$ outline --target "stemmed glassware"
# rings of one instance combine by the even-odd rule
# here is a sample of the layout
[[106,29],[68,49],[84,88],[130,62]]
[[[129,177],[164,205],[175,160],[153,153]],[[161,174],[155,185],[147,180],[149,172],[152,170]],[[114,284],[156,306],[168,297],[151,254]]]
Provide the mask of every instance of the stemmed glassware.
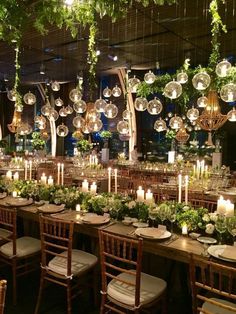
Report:
[[151,219],[152,223],[152,227],[154,228],[156,217],[157,219],[157,211],[155,211],[152,209],[150,210],[149,211],[149,218]]
[[170,232],[173,233],[173,224],[176,220],[176,214],[177,212],[175,206],[170,206],[167,213],[167,218],[170,222],[171,224],[171,228]]
[[163,226],[164,220],[166,220],[167,219],[169,207],[164,205],[165,204],[161,204],[158,208],[157,206],[157,214],[158,218],[162,221],[161,222]]
[[219,215],[215,223],[215,227],[217,231],[218,233],[219,231],[219,244],[222,244],[222,238],[223,232],[224,234],[227,230],[227,224],[226,217],[223,215]]
[[227,219],[227,229],[229,232],[233,237],[233,240],[235,244],[236,230],[236,216],[228,218]]

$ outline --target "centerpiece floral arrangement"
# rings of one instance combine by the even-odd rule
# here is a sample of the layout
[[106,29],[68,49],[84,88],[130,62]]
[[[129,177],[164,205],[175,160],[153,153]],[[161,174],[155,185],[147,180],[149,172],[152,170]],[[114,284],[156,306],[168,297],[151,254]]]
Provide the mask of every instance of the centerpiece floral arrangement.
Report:
[[43,150],[45,147],[46,142],[45,141],[42,137],[40,132],[33,132],[32,135],[32,145],[33,149],[38,150]]
[[87,140],[86,139],[82,139],[78,141],[76,145],[77,148],[79,152],[84,153],[88,152],[92,149],[93,145]]

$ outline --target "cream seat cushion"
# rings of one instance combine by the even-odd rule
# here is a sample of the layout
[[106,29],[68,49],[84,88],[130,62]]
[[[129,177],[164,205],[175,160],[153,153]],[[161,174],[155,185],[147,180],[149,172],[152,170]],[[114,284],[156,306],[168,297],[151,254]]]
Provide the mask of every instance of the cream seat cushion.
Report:
[[[41,241],[32,237],[24,236],[25,237],[21,237],[16,240],[16,256],[19,257],[23,257],[28,255],[33,254],[41,250]],[[8,242],[0,247],[0,252],[9,257],[10,258],[12,257],[13,253],[13,244],[12,242]]]
[[6,238],[10,236],[11,234],[12,236],[12,232],[8,230],[1,228],[0,229],[0,241],[2,237],[3,238]]
[[202,305],[203,310],[209,311],[210,313],[215,314],[231,314],[236,313],[236,304],[233,303],[228,301],[216,298],[212,298],[210,299],[220,303],[230,306],[235,308],[235,311],[231,311],[223,308],[219,306],[212,304],[206,301],[205,303],[204,301],[203,307]]
[[[161,295],[162,292],[166,289],[167,283],[163,280],[159,278],[143,273],[141,273],[140,297],[140,304],[143,305],[151,302]],[[132,286],[113,279],[108,285],[107,290],[108,296],[119,302],[130,306],[134,306],[135,302],[135,286]],[[125,273],[120,273],[117,277],[126,281],[130,282],[135,283],[135,276]]]
[[[97,262],[97,258],[96,256],[86,252],[79,250],[72,249],[72,262],[71,273],[76,276],[77,275],[81,272],[82,272],[94,266]],[[54,272],[61,275],[67,275],[67,251],[63,252],[58,256],[54,257],[48,264],[48,269],[49,269]]]

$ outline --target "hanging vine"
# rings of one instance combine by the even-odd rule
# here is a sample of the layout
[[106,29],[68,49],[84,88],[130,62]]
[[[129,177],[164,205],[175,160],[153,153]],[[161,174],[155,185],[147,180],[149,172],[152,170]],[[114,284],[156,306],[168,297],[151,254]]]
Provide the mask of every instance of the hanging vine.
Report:
[[20,76],[20,69],[21,67],[19,62],[20,46],[18,41],[15,48],[15,79],[13,92],[16,99],[15,102],[15,110],[19,112],[20,112],[24,109],[23,108],[22,98],[19,92]]

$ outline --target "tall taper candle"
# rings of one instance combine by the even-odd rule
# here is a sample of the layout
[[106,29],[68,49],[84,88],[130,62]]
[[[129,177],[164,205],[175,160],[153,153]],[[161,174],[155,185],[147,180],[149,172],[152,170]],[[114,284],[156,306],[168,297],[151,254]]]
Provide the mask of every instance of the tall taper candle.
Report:
[[61,185],[64,185],[64,165],[62,162],[61,167]]
[[57,174],[57,184],[60,185],[60,163],[58,163],[57,166],[58,169]]
[[178,176],[178,202],[181,203],[182,195],[182,176],[180,173]]
[[188,179],[188,175],[186,175],[185,178],[185,203],[187,206],[188,202],[188,186],[189,182]]
[[25,182],[27,179],[27,174],[28,166],[28,162],[29,161],[25,160]]
[[112,192],[111,191],[111,170],[112,170],[109,166],[108,171],[108,193]]
[[117,194],[117,174],[118,170],[116,169],[114,169],[115,185],[115,194]]
[[31,182],[32,178],[32,160],[30,160],[29,163],[29,179]]

